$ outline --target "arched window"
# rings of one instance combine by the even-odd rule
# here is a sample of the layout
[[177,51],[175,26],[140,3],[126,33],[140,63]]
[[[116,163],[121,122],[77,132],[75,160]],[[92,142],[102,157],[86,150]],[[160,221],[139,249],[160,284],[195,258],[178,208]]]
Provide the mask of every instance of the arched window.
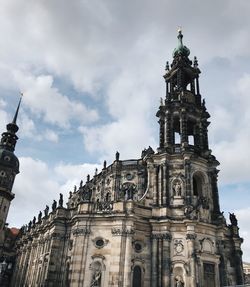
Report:
[[181,142],[180,127],[180,121],[179,117],[175,117],[174,120],[173,126],[174,132],[174,144],[180,144]]
[[198,196],[198,186],[196,178],[194,176],[193,181],[193,195]]
[[193,195],[196,196],[201,195],[202,197],[202,187],[203,183],[202,176],[197,174],[194,174],[193,179]]
[[131,286],[136,287],[142,287],[142,272],[140,267],[139,266],[135,266],[133,270],[133,285]]

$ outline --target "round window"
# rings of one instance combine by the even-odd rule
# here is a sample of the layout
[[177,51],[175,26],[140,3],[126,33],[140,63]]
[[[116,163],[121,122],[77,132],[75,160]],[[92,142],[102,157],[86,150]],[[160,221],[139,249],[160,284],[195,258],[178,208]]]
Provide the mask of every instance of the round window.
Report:
[[102,248],[104,245],[104,240],[100,238],[96,240],[95,244],[98,248]]
[[142,248],[142,244],[140,242],[136,242],[134,245],[134,248],[136,252],[141,252],[143,247]]
[[125,177],[126,177],[127,180],[132,180],[134,176],[132,175],[134,174],[128,173],[127,173]]

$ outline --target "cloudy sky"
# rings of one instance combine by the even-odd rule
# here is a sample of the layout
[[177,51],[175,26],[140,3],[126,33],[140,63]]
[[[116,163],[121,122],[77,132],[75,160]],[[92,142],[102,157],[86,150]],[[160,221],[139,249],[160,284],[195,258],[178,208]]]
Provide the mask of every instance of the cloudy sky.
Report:
[[202,73],[200,78],[201,92],[206,101],[211,117],[209,132],[210,146],[220,162],[219,186],[221,206],[227,217],[229,211],[234,211],[239,219],[240,233],[245,239],[243,246],[245,260],[250,262],[250,230],[248,221],[250,216],[250,151],[249,147],[250,137],[249,125],[250,119],[250,20],[249,16],[250,2],[245,0],[197,1],[138,0],[128,1],[117,0],[89,1],[45,0],[41,1],[21,0],[0,1],[0,130],[4,132],[6,123],[12,119],[19,97],[19,90],[24,93],[23,100],[18,121],[20,128],[16,153],[20,160],[21,173],[17,176],[13,192],[17,195],[12,203],[8,219],[10,226],[20,226],[28,221],[54,199],[58,199],[60,191],[67,197],[69,191],[89,174],[93,174],[96,167],[100,168],[104,159],[110,164],[114,159],[115,152],[119,150],[122,159],[138,158],[143,148],[150,145],[156,149],[158,142],[158,126],[155,114],[159,105],[159,99],[165,95],[164,81],[162,77],[166,61],[172,59],[172,52],[177,42],[177,27],[183,27],[184,43],[191,49],[191,57],[197,56]]

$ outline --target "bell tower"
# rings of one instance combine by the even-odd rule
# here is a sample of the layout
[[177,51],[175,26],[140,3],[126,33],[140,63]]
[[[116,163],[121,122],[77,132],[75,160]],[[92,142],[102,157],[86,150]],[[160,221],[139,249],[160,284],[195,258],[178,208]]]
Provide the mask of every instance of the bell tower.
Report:
[[201,97],[199,87],[199,77],[200,71],[198,67],[198,62],[195,56],[193,63],[188,57],[190,53],[188,48],[184,46],[182,40],[183,36],[180,29],[179,31],[178,38],[178,45],[173,52],[173,60],[171,66],[167,61],[166,68],[166,72],[164,76],[166,83],[166,95],[165,104],[162,102],[159,110],[157,114],[159,118],[160,128],[160,140],[159,151],[163,151],[165,150],[171,153],[175,153],[177,151],[192,151],[204,157],[208,158],[210,153],[208,145],[207,128],[209,124],[208,119],[210,116],[206,109],[204,99],[201,103]]
[[[172,158],[182,157],[184,160],[185,171],[186,191],[186,195],[184,199],[185,204],[190,205],[194,205],[194,199],[200,201],[204,199],[205,194],[202,195],[201,190],[205,188],[204,182],[205,176],[211,185],[212,189],[211,193],[212,197],[212,218],[216,218],[221,214],[220,211],[217,184],[217,176],[218,170],[215,168],[220,164],[210,152],[208,140],[208,127],[210,123],[208,120],[210,117],[205,105],[205,100],[201,98],[199,86],[199,78],[200,70],[198,67],[198,62],[196,56],[192,62],[189,58],[190,51],[187,47],[183,45],[183,36],[181,30],[178,31],[178,44],[173,53],[173,60],[170,66],[167,61],[164,78],[166,83],[166,97],[164,101],[162,100],[158,111],[156,115],[159,119],[160,128],[158,153],[161,154],[167,153]],[[201,161],[204,168],[204,177],[200,171],[192,176],[187,174],[192,165],[191,158],[195,161]]]
[[[151,287],[161,286],[157,282],[160,275],[164,286],[208,286],[213,287],[231,285],[228,283],[243,284],[241,249],[242,240],[239,236],[238,227],[233,214],[230,218],[232,224],[228,226],[222,212],[220,211],[217,179],[219,163],[209,148],[208,138],[209,114],[206,109],[205,100],[201,97],[199,85],[199,76],[201,72],[198,66],[197,57],[192,62],[189,58],[190,51],[183,43],[183,36],[181,30],[178,30],[178,44],[173,53],[173,59],[170,65],[167,61],[164,77],[166,84],[166,93],[165,100],[161,99],[160,105],[156,115],[159,119],[159,146],[156,153],[142,158],[147,162],[149,182],[149,192],[148,199],[153,211],[153,218],[151,222],[152,234],[152,262]],[[229,264],[237,276],[230,275]],[[230,263],[227,256],[234,258]],[[167,266],[167,268],[162,268],[158,266]],[[162,253],[162,258],[158,255]]]
[[16,134],[19,128],[16,124],[21,101],[21,97],[18,106],[13,119],[11,123],[7,124],[6,128],[6,132],[3,133],[0,144],[0,254],[4,238],[4,229],[11,201],[13,200],[14,196],[12,189],[16,174],[20,173],[19,172],[19,161],[14,153],[16,144],[18,138]]

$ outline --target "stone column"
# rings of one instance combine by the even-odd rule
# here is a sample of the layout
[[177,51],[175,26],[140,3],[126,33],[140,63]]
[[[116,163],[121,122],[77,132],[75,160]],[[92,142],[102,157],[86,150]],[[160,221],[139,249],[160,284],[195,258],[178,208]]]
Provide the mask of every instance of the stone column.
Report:
[[158,206],[161,206],[162,204],[162,185],[163,173],[162,166],[159,166],[158,177]]
[[165,133],[164,124],[164,119],[162,118],[161,117],[159,121],[160,127],[160,140],[159,138],[160,144],[160,148],[163,148],[164,146]]
[[157,257],[158,261],[157,265],[158,267],[157,282],[158,280],[157,285],[159,287],[161,287],[162,275],[162,234],[160,234],[158,235],[157,246]]
[[124,236],[126,236],[125,253],[124,271],[124,282],[123,287],[131,287],[131,275],[132,257],[132,234],[129,232],[133,229],[131,227],[126,235],[125,233]]
[[151,259],[151,287],[157,287],[157,236],[154,234],[152,234],[152,242]]
[[24,248],[23,246],[20,246],[17,252],[17,256],[18,255],[16,260],[15,267],[12,278],[11,285],[12,287],[16,286],[14,287],[20,286],[21,282],[21,274],[23,269],[22,266],[23,266],[22,263],[25,255]]
[[214,172],[211,172],[210,175],[211,182],[212,188],[212,192],[213,206],[213,210],[214,216],[220,214],[219,200],[218,187],[217,182],[217,178],[218,170],[214,170]]
[[171,265],[170,258],[170,249],[171,235],[168,233],[164,234],[163,233],[163,238],[162,259],[162,287],[169,287],[170,285],[170,263]]
[[163,175],[162,173],[163,179],[162,194],[162,200],[163,206],[166,206],[167,198],[166,191],[167,193],[167,180],[166,176],[167,176],[166,172],[167,170],[166,163],[165,163],[162,168],[163,170],[162,169]]
[[190,274],[189,274],[191,279],[190,282],[190,287],[196,287],[196,268],[195,255],[196,257],[195,250],[195,242],[196,234],[194,233],[188,233],[186,236],[188,252],[188,255],[190,267]]
[[202,124],[200,130],[200,139],[201,139],[200,141],[202,144],[204,150],[208,150],[208,131],[207,129],[208,123],[206,119],[202,119]]
[[165,123],[165,130],[164,134],[165,138],[165,147],[170,147],[173,143],[172,129],[171,120],[171,116],[169,112],[169,111],[166,112]]
[[157,177],[158,167],[156,166],[154,166],[153,179],[153,205],[156,205],[157,203],[157,188],[158,190],[157,185],[158,187],[157,183],[157,179],[158,175]]
[[187,159],[184,161],[185,169],[186,186],[186,193],[187,197],[186,200],[186,204],[191,204],[191,173],[190,168],[191,170],[191,164],[189,159]]
[[18,267],[22,270],[22,279],[21,277],[22,282],[19,282],[24,285],[25,285],[25,281],[26,281],[28,276],[27,275],[28,272],[30,267],[29,263],[30,261],[31,246],[32,246],[31,242],[30,240],[27,244],[26,249],[25,257],[23,261],[21,266]]
[[181,112],[180,121],[180,129],[181,139],[181,143],[182,147],[184,147],[188,145],[188,141],[187,128],[187,119],[185,111],[183,111]]

